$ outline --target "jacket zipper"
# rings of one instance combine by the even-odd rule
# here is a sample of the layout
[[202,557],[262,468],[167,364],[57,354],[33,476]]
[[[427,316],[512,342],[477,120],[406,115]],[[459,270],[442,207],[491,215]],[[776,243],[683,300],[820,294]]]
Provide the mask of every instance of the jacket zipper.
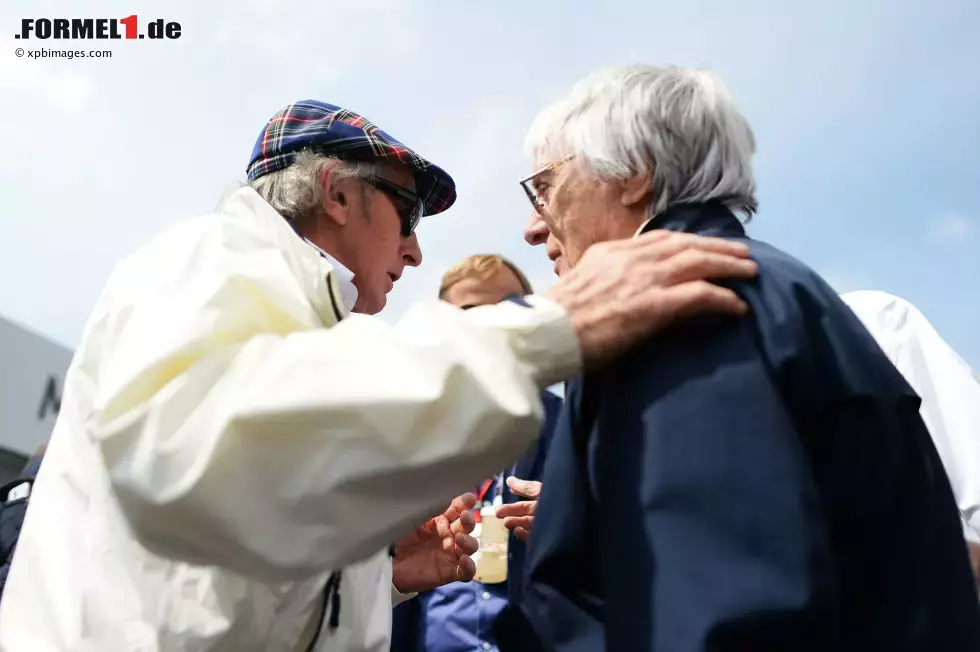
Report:
[[[323,599],[317,626],[313,636],[305,651],[306,652],[314,652],[319,642],[322,632],[324,623],[327,617],[327,610],[333,602],[333,611],[339,617],[339,572],[333,572],[330,576],[323,590]],[[331,628],[335,630],[337,626],[336,619],[332,615],[331,620]],[[334,599],[331,600],[332,595]]]
[[332,269],[327,275],[327,282],[328,292],[332,309],[334,313],[337,324],[344,319],[344,314],[339,307],[335,292],[335,286],[336,280]]

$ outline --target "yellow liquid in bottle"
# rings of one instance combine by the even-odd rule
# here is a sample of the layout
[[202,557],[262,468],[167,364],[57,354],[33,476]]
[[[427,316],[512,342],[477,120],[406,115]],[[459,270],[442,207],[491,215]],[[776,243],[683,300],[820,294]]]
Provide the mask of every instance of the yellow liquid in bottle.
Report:
[[484,508],[481,512],[481,530],[479,555],[476,564],[476,580],[482,583],[492,584],[501,583],[507,580],[508,542],[509,531],[503,526],[503,520],[496,517],[494,508]]

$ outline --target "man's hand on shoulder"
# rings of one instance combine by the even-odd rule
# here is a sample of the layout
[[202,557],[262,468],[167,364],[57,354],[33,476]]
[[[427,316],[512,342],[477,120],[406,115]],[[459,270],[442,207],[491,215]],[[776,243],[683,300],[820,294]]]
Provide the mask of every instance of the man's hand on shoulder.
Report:
[[732,290],[713,284],[711,280],[752,278],[759,272],[756,263],[749,259],[749,249],[745,244],[723,239],[660,230],[644,234],[634,239],[603,242],[590,247],[579,262],[545,296],[565,308],[580,341],[583,362],[586,370],[599,366],[681,318],[702,313],[745,314],[749,308]]

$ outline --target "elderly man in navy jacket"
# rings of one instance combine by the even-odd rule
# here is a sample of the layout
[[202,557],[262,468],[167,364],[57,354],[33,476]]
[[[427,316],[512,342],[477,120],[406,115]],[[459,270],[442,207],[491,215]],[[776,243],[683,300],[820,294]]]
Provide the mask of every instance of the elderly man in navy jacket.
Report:
[[[507,580],[501,583],[461,582],[449,584],[419,595],[417,599],[404,602],[394,610],[392,652],[480,652],[497,649],[492,628],[498,615],[509,601],[520,596],[526,532],[519,529],[508,538]],[[529,280],[513,263],[498,255],[473,255],[459,262],[445,273],[440,284],[439,298],[463,309],[497,303],[508,297],[533,294]],[[542,395],[545,417],[540,437],[531,449],[510,468],[484,482],[474,490],[482,502],[492,503],[495,495],[504,505],[524,503],[523,499],[534,495],[517,493],[525,486],[535,486],[541,478],[550,441],[562,404],[561,398],[546,390]]]
[[536,210],[525,235],[532,244],[545,244],[558,274],[572,276],[585,249],[599,241],[623,241],[640,232],[657,231],[668,241],[679,231],[746,241],[760,269],[758,280],[728,284],[751,306],[745,317],[696,319],[666,330],[611,366],[569,384],[565,407],[552,443],[528,553],[525,595],[519,609],[509,608],[496,624],[501,651],[621,652],[830,652],[980,650],[980,612],[949,482],[919,412],[919,399],[855,316],[819,276],[789,255],[747,236],[737,213],[748,219],[758,208],[750,160],[755,138],[720,80],[710,72],[640,66],[606,71],[582,81],[566,100],[541,114],[527,140],[538,171],[522,182]]

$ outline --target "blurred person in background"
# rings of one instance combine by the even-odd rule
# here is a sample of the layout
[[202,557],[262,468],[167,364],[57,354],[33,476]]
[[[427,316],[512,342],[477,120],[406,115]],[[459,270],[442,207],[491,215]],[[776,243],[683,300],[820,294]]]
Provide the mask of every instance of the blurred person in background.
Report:
[[7,577],[9,573],[14,551],[24,522],[34,481],[37,477],[47,444],[42,444],[27,463],[18,477],[0,488],[0,601],[1,601]]
[[[534,294],[533,287],[524,273],[510,261],[500,255],[475,255],[461,261],[446,272],[440,282],[439,298],[465,310],[483,305],[490,305],[514,297],[524,297]],[[539,439],[525,455],[503,473],[484,481],[480,488],[486,496],[500,495],[504,505],[513,505],[521,499],[536,498],[540,488],[540,482],[557,418],[562,406],[562,400],[549,390],[541,393],[546,416]],[[511,599],[521,595],[521,574],[529,531],[518,525],[512,528],[514,536],[508,541],[509,561],[506,586]]]
[[980,591],[980,382],[967,364],[943,339],[922,313],[914,305],[900,297],[879,291],[855,291],[840,295],[867,328],[888,357],[921,398],[920,412],[942,461],[956,500],[976,582]]
[[423,257],[415,232],[420,217],[446,211],[457,197],[452,177],[355,112],[309,99],[283,107],[261,130],[247,167],[248,181],[212,214],[179,221],[117,265],[93,311],[69,369],[59,417],[40,469],[0,607],[0,649],[4,652],[105,652],[219,650],[267,652],[388,650],[393,603],[435,586],[474,577],[473,495],[454,496],[523,454],[537,438],[544,414],[539,392],[586,369],[600,367],[639,340],[681,317],[707,312],[742,314],[748,307],[731,292],[708,279],[750,277],[757,271],[745,245],[694,236],[667,244],[657,238],[592,250],[575,274],[544,295],[462,311],[442,301],[418,305],[394,327],[374,317],[407,267],[420,266]]
[[757,279],[725,283],[752,307],[747,316],[705,316],[659,332],[609,366],[567,384],[564,408],[551,446],[527,558],[524,596],[519,606],[506,608],[496,623],[500,650],[699,652],[775,650],[845,652],[980,649],[980,614],[952,491],[919,410],[919,399],[850,309],[815,272],[778,249],[748,237],[742,224],[759,206],[751,163],[756,140],[721,79],[710,71],[634,65],[605,71],[582,80],[566,99],[540,113],[527,140],[535,172],[521,182],[534,208],[525,239],[546,249],[561,280],[573,275],[595,243],[677,233],[710,235],[748,244],[761,270]]
[[[451,583],[420,594],[417,599],[404,602],[395,608],[392,645],[392,652],[451,652],[497,650],[492,630],[493,623],[511,596],[519,596],[525,545],[516,533],[511,533],[507,542],[506,579],[494,582]],[[473,255],[455,264],[445,273],[440,283],[439,298],[465,310],[480,306],[496,304],[506,299],[534,294],[532,287],[526,276],[511,262],[499,255]],[[539,438],[524,456],[508,468],[485,480],[473,490],[477,497],[474,513],[478,523],[473,535],[480,539],[484,526],[494,518],[494,508],[528,498],[527,493],[515,493],[534,485],[540,479],[555,423],[562,404],[561,399],[547,390],[540,395],[546,414]],[[477,577],[481,576],[481,557],[477,561]],[[526,531],[517,530],[524,536]]]

